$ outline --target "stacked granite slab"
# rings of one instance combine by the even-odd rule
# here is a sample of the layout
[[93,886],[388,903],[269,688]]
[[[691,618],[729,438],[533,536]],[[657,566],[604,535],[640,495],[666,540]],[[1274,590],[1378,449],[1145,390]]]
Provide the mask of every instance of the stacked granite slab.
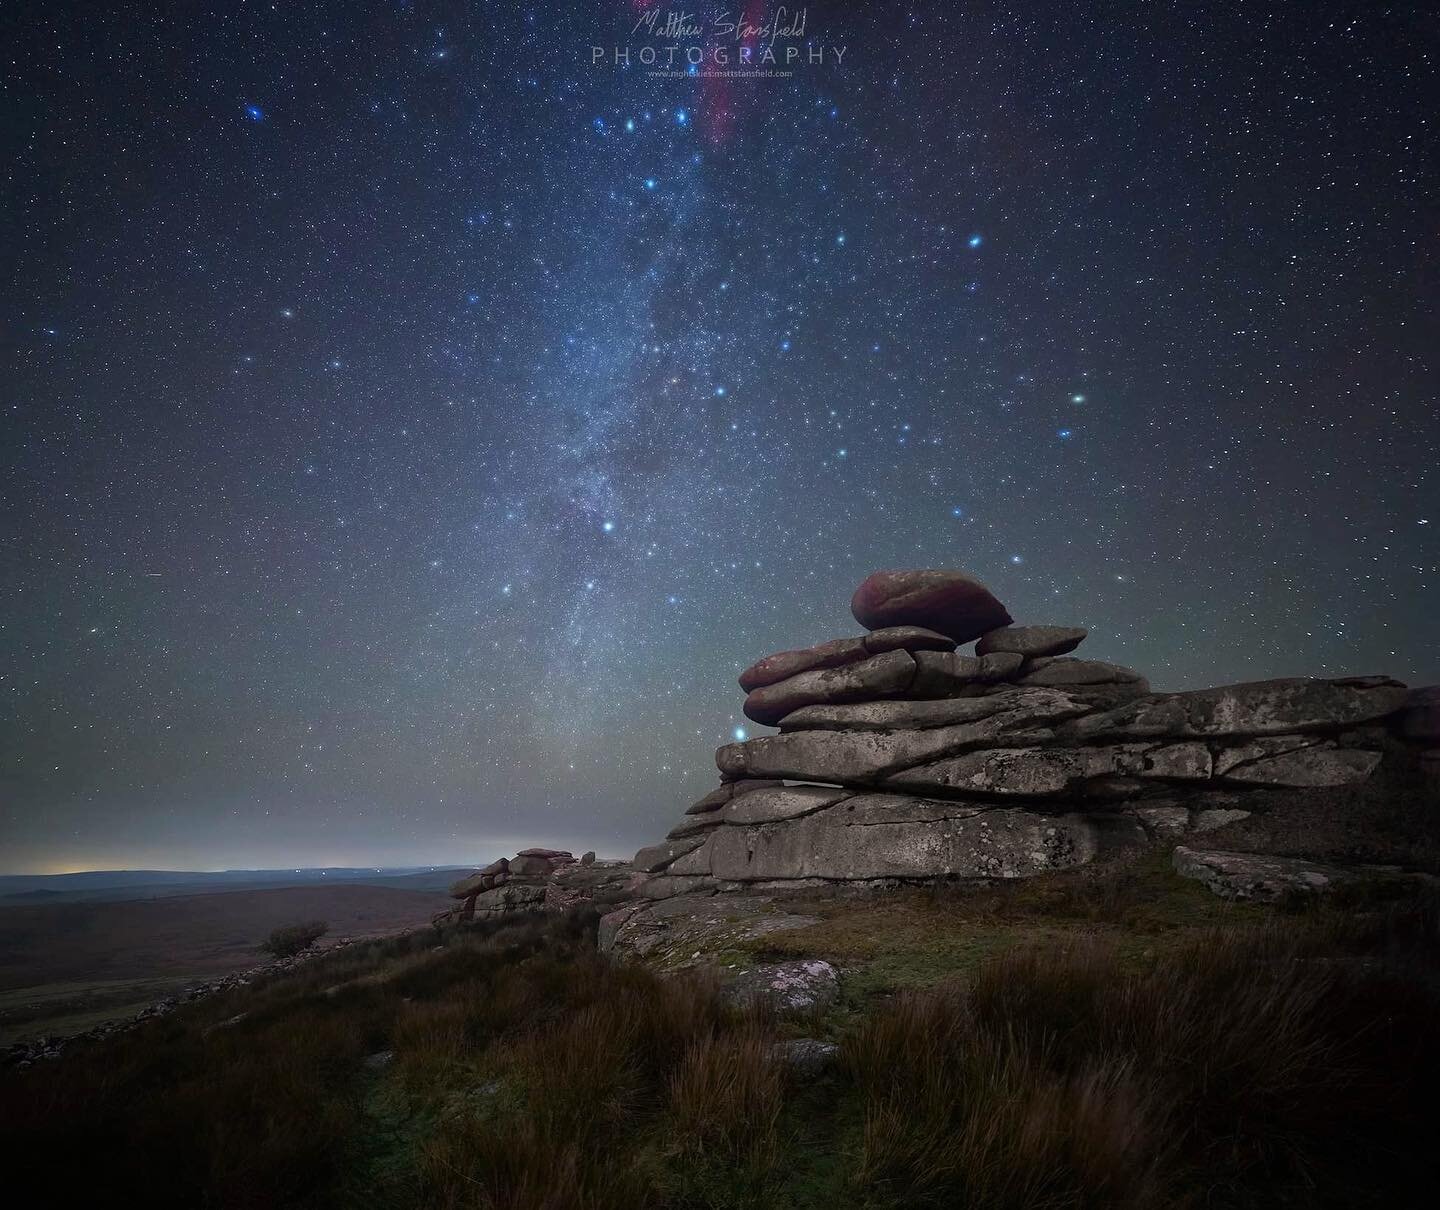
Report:
[[521,912],[562,911],[586,904],[607,906],[627,897],[634,874],[628,862],[598,860],[592,851],[577,859],[568,851],[528,847],[512,858],[502,858],[451,885],[449,895],[461,903],[431,919],[436,926]]
[[877,572],[855,591],[851,611],[869,633],[765,657],[740,674],[747,717],[780,732],[723,746],[716,754],[722,785],[689,808],[664,841],[639,851],[634,862],[647,897],[776,883],[1024,876],[1087,862],[1111,844],[1216,828],[1261,808],[1267,791],[1345,786],[1369,778],[1415,709],[1434,709],[1433,699],[1407,708],[1407,688],[1385,677],[1273,680],[1184,693],[1155,694],[1134,670],[1072,655],[1087,633],[1076,626],[1019,626],[983,584],[955,571]]

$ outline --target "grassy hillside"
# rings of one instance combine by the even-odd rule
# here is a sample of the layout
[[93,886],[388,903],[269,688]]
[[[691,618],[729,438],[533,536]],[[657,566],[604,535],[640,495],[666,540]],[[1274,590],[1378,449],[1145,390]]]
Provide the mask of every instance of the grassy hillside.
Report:
[[[157,1207],[485,1207],[556,1210],[652,1207],[1140,1207],[1407,1206],[1427,1204],[1437,1172],[1427,1115],[1440,1072],[1437,906],[1427,899],[1284,912],[1157,894],[1158,871],[1141,868],[969,894],[942,892],[830,903],[811,930],[775,938],[777,952],[828,954],[845,969],[846,999],[823,1019],[777,1020],[758,1008],[729,1007],[706,976],[611,963],[594,952],[593,919],[572,918],[409,937],[353,947],[283,977],[199,1003],[132,1033],[0,1079],[0,1123],[7,1186],[52,1207],[94,1202]],[[799,1076],[775,1054],[775,1040],[805,1035],[838,1042],[839,1058],[827,1072]]]

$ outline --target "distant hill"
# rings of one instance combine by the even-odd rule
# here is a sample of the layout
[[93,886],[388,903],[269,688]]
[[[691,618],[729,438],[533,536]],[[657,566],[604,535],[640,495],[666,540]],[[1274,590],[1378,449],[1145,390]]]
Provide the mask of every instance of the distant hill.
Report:
[[425,891],[442,891],[458,877],[476,867],[342,867],[278,870],[178,871],[144,870],[89,871],[55,875],[0,875],[0,906],[36,902],[88,902],[144,899],[290,886],[363,885]]
[[347,936],[380,935],[428,923],[431,914],[448,902],[431,891],[351,884],[230,891],[143,901],[33,903],[0,908],[0,990],[58,982],[149,978],[172,975],[199,979],[264,961],[259,945],[273,928],[315,918],[329,922],[332,940]]

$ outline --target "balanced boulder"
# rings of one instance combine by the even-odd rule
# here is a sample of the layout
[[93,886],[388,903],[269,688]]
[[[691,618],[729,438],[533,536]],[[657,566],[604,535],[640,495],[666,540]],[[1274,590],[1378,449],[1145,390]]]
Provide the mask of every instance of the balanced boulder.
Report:
[[936,631],[962,644],[1014,621],[1006,609],[981,582],[958,571],[926,570],[876,572],[863,581],[852,597],[851,610],[858,622],[871,629],[901,626],[917,626]]

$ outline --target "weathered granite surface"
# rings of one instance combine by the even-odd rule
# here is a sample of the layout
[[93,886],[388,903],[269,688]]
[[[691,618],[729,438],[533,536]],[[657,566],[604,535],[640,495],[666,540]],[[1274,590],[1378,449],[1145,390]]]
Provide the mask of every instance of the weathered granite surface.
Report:
[[[1184,838],[1263,813],[1272,794],[1333,791],[1366,782],[1387,759],[1440,766],[1440,689],[1412,692],[1386,676],[1265,680],[1181,693],[1153,693],[1140,671],[1071,654],[1087,636],[1081,627],[1017,625],[984,585],[959,571],[879,572],[862,583],[851,604],[856,617],[875,632],[766,657],[741,674],[747,717],[780,731],[724,745],[715,753],[722,785],[693,805],[663,843],[641,850],[635,868],[653,876],[640,892],[653,898],[772,881],[1018,877],[1089,861],[1106,846],[1130,840]],[[973,655],[956,645],[978,638]]]

